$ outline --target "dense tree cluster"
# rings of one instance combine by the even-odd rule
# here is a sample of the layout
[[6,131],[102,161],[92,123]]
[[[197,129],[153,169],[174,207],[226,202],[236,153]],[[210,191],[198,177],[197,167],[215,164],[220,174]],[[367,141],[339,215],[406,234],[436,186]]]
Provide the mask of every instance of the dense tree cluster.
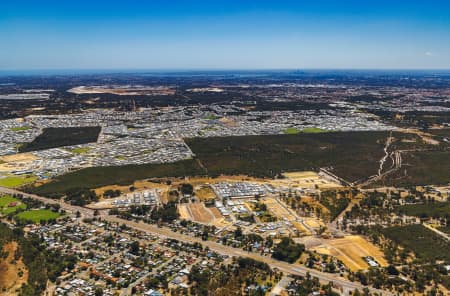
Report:
[[282,237],[281,242],[276,245],[273,249],[272,257],[279,260],[284,261],[291,263],[294,263],[300,256],[305,250],[305,246],[303,244],[299,244],[295,243],[292,239],[287,237]]

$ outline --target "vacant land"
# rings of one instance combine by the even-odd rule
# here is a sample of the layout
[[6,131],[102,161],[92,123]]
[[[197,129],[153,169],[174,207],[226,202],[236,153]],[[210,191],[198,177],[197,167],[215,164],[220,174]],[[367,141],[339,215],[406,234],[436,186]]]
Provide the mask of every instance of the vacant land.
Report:
[[218,208],[208,208],[202,203],[191,203],[189,204],[180,204],[178,207],[179,214],[181,219],[189,220],[201,223],[205,223],[210,224],[212,223],[217,226],[223,226],[223,217],[217,209]]
[[317,172],[309,171],[302,172],[287,172],[282,175],[286,178],[280,179],[276,179],[274,183],[284,184],[288,186],[304,188],[312,188],[310,189],[316,188],[325,189],[336,188],[341,187],[341,185],[328,179],[326,179],[318,174]]
[[69,173],[58,177],[50,182],[37,187],[33,187],[27,188],[28,191],[47,196],[55,197],[64,195],[67,191],[76,190],[81,188],[88,189],[92,189],[110,185],[130,185],[136,180],[151,178],[166,177],[179,177],[201,175],[205,173],[194,160],[187,160],[173,163],[161,164],[129,165],[124,166],[96,167],[88,168]]
[[26,284],[28,280],[28,270],[23,262],[22,258],[16,259],[16,253],[19,252],[19,245],[15,242],[9,242],[4,244],[1,250],[2,254],[5,254],[4,258],[0,258],[0,295],[16,295],[16,290],[19,290],[23,284]]
[[0,178],[0,186],[3,187],[12,188],[22,186],[22,185],[34,182],[37,178],[35,176],[27,175],[23,175],[21,176],[12,176],[8,177]]
[[346,180],[353,181],[376,173],[379,159],[382,158],[384,145],[388,132],[337,132],[335,133],[303,133],[292,135],[276,135],[229,137],[201,138],[187,139],[187,143],[211,175],[230,174],[246,174],[254,176],[271,177],[285,171],[292,171],[317,170],[322,167],[329,167],[334,172]]
[[289,221],[296,221],[297,219],[296,215],[290,212],[287,207],[277,200],[273,198],[265,198],[263,201],[269,211],[274,214],[277,218],[281,220],[286,219]]
[[1,196],[0,199],[0,214],[5,215],[9,215],[7,214],[13,213],[20,209],[26,209],[26,205],[20,201],[20,200],[8,195],[6,196]]
[[382,251],[374,245],[369,242],[361,236],[345,236],[347,237],[336,239],[328,240],[323,244],[313,249],[319,253],[331,255],[336,257],[344,263],[350,270],[355,271],[368,268],[369,267],[367,263],[362,257],[371,256],[382,266],[388,266],[388,262],[384,259]]
[[208,223],[212,222],[214,219],[214,215],[205,207],[203,203],[193,203],[188,205],[190,212],[191,213],[194,220],[199,222]]
[[194,192],[195,196],[196,196],[202,201],[204,201],[214,199],[216,198],[216,195],[213,190],[209,187],[200,187],[202,188],[195,189]]
[[38,223],[41,221],[48,221],[53,219],[57,219],[61,215],[59,213],[51,211],[51,210],[44,209],[41,209],[37,210],[31,210],[22,212],[16,215],[17,218],[24,221],[30,221],[34,223]]
[[38,158],[30,153],[19,153],[21,154],[17,154],[0,156],[0,172],[10,173],[14,171],[29,170],[31,167],[33,161],[37,159]]
[[19,149],[20,152],[27,152],[47,149],[59,147],[90,143],[92,142],[96,142],[101,129],[98,125],[94,127],[79,127],[57,128],[48,128],[44,129],[42,134],[35,138],[32,142],[22,145]]
[[450,261],[450,243],[437,234],[421,225],[409,225],[407,226],[401,226],[385,228],[381,229],[381,233],[388,238],[408,250],[413,252],[420,261],[427,262],[432,262],[436,260],[443,260]]

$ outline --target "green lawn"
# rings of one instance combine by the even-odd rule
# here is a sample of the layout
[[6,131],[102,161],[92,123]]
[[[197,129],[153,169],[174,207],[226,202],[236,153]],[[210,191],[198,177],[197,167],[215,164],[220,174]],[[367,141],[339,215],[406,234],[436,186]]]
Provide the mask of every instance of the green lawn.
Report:
[[301,132],[306,133],[322,133],[327,132],[329,131],[319,128],[304,128],[306,129],[302,129]]
[[24,126],[20,127],[14,127],[10,129],[11,131],[15,132],[19,131],[23,131],[31,129],[31,127],[29,126]]
[[34,223],[38,223],[43,220],[46,221],[60,217],[60,214],[46,209],[41,209],[37,210],[30,210],[22,212],[15,216],[21,220],[27,221],[31,221]]
[[[5,215],[16,212],[19,209],[26,209],[26,205],[24,204],[19,200],[11,196],[7,195],[5,196],[1,196],[0,199],[0,214]],[[15,202],[18,204],[15,206],[11,207],[7,206],[12,203]]]
[[84,154],[90,151],[92,149],[88,147],[83,147],[85,148],[75,148],[71,150],[72,153],[77,154]]
[[288,128],[283,131],[284,134],[298,134],[300,131],[296,128],[291,128],[293,127],[289,128]]
[[11,188],[18,187],[22,185],[36,181],[37,177],[36,176],[32,176],[26,175],[28,176],[13,176],[2,178],[0,178],[0,186],[3,187]]
[[299,130],[296,128],[290,127],[292,128],[288,128],[283,131],[284,134],[293,135],[301,133],[322,133],[327,132],[329,131],[319,128],[313,128],[315,127],[309,128],[305,128],[301,130]]

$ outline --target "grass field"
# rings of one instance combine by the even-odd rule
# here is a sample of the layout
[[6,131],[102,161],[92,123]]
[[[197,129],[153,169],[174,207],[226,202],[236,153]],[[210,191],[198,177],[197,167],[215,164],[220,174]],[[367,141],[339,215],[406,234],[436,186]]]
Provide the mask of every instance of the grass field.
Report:
[[296,128],[288,128],[284,130],[283,133],[286,134],[292,135],[302,133],[321,133],[328,132],[328,131],[323,129],[317,128],[305,128],[301,130],[299,130]]
[[72,153],[77,154],[85,154],[91,150],[92,149],[88,147],[84,147],[82,148],[75,148],[71,150]]
[[304,128],[306,129],[302,129],[301,132],[306,133],[320,133],[329,132],[329,131],[319,128]]
[[61,214],[45,209],[41,209],[37,210],[31,210],[22,212],[16,215],[18,219],[26,221],[30,221],[34,223],[38,223],[41,221],[48,221],[52,219],[56,219],[61,216],[59,215]]
[[35,181],[36,181],[37,177],[33,176],[27,176],[29,175],[25,176],[13,176],[2,178],[0,178],[0,186],[3,187],[12,188],[21,186],[25,184],[31,183]]
[[298,134],[300,131],[296,128],[288,128],[284,130],[283,133],[286,134]]
[[21,131],[25,131],[31,129],[31,127],[29,126],[24,126],[20,127],[14,127],[10,129],[11,131],[16,132]]
[[[7,214],[13,213],[20,209],[26,209],[26,205],[21,202],[20,200],[15,198],[11,196],[5,195],[7,196],[1,196],[0,199],[0,214],[5,215],[9,215]],[[9,206],[10,204],[15,202],[18,205],[10,207]]]
[[47,149],[59,147],[66,146],[96,142],[101,129],[100,127],[97,126],[93,127],[79,127],[57,128],[48,128],[44,129],[42,134],[35,138],[31,143],[27,143],[18,148],[20,152],[27,152]]

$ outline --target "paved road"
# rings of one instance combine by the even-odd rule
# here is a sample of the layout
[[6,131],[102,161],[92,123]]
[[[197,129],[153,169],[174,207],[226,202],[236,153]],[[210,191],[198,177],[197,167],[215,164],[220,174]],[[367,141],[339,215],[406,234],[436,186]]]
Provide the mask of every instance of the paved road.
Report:
[[[350,281],[334,274],[324,273],[316,270],[310,269],[300,265],[295,265],[280,261],[254,253],[224,245],[211,241],[204,241],[199,238],[186,235],[176,232],[164,227],[160,227],[150,224],[139,222],[130,221],[113,216],[103,214],[99,217],[106,221],[113,222],[126,225],[137,230],[154,233],[164,237],[171,238],[192,243],[197,242],[220,254],[231,256],[251,258],[266,263],[273,268],[277,268],[281,271],[290,274],[304,276],[308,273],[312,276],[317,278],[324,283],[332,282],[337,286],[341,287],[345,294],[355,289],[363,290],[364,286],[359,283]],[[37,199],[45,203],[58,203],[63,209],[68,210],[74,213],[79,211],[83,217],[93,217],[93,210],[88,209],[81,207],[72,205],[59,201],[32,194],[25,193],[17,190],[0,187],[0,192],[11,194],[21,194],[26,197]],[[395,295],[388,291],[384,291],[368,287],[370,291],[382,295]]]

